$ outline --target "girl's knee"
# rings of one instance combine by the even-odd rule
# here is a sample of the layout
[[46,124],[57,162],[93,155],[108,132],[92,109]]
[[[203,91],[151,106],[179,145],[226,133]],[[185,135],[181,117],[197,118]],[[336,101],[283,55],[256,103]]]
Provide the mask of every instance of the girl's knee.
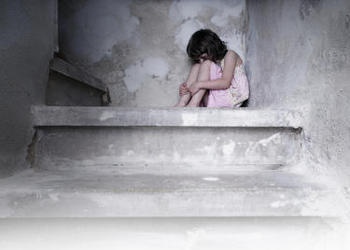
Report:
[[213,62],[209,60],[206,60],[201,63],[200,64],[200,68],[210,69],[211,65]]
[[209,74],[211,69],[211,65],[213,62],[209,60],[207,60],[203,61],[200,65],[199,72],[201,74],[205,74],[205,75]]
[[196,63],[192,65],[190,72],[190,76],[195,77],[197,77],[198,73],[200,69],[200,64],[198,63]]
[[193,70],[199,70],[199,69],[201,65],[200,63],[194,63],[191,68]]

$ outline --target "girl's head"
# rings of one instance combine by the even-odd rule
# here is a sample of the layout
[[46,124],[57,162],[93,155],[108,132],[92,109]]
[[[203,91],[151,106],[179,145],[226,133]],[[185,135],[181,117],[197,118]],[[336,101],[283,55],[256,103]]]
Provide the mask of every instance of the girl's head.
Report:
[[227,51],[226,44],[219,38],[217,34],[212,31],[208,29],[202,29],[195,32],[191,37],[188,43],[186,51],[191,60],[195,62],[200,62],[200,59],[208,59],[215,62],[223,59]]

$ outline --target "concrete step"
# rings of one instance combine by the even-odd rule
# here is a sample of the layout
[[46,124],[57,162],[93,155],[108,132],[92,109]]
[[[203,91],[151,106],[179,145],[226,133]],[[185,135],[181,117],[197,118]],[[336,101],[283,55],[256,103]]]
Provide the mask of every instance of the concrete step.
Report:
[[350,246],[350,224],[330,218],[310,217],[267,217],[253,218],[249,217],[241,218],[195,218],[53,218],[11,219],[0,220],[0,248],[6,250],[63,250],[89,250],[104,249],[141,250],[212,250],[216,249],[225,250],[237,249],[242,250],[331,250],[348,250]]
[[56,106],[32,106],[33,124],[37,127],[55,126],[78,127],[84,126],[87,127],[123,127],[127,126],[158,127],[162,126],[173,127],[241,127],[268,128],[289,128],[298,129],[302,128],[303,121],[303,117],[300,112],[289,110],[276,110],[262,109],[240,108],[236,109],[222,108],[218,109],[214,108],[149,108],[137,107],[133,108],[117,107],[88,107]]
[[[0,217],[190,217],[213,216],[217,217],[236,216],[335,216],[337,212],[333,204],[337,204],[335,192],[322,184],[311,181],[304,176],[282,170],[250,171],[237,171],[230,169],[226,169],[221,172],[200,171],[192,170],[171,172],[165,169],[180,169],[173,166],[166,168],[158,166],[149,167],[152,171],[139,172],[145,166],[137,166],[121,168],[113,168],[113,166],[76,168],[67,166],[53,170],[27,170],[14,176],[0,180]],[[134,172],[132,168],[139,170]]]
[[296,112],[279,110],[227,109],[213,109],[193,108],[189,109],[169,108],[128,108],[106,107],[56,107],[34,106],[32,110],[33,114],[34,125],[38,131],[34,150],[36,168],[48,168],[60,165],[85,166],[92,165],[112,165],[150,163],[173,163],[197,165],[216,166],[244,164],[273,165],[290,164],[299,160],[301,153],[302,143],[301,132],[302,116]]
[[50,70],[54,71],[71,78],[84,84],[102,91],[106,93],[108,93],[108,86],[99,79],[91,75],[85,71],[62,59],[58,57],[54,57],[50,63]]
[[108,86],[100,80],[90,74],[66,61],[56,56],[50,61],[50,70],[49,79],[46,91],[46,104],[50,105],[73,106],[71,105],[94,106],[106,106],[111,102],[109,94]]

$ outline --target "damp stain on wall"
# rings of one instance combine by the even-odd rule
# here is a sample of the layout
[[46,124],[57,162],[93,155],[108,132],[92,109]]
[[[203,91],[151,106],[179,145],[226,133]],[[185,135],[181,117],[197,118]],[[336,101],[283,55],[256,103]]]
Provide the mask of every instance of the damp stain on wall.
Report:
[[188,41],[193,32],[202,28],[209,28],[215,31],[227,44],[244,58],[245,54],[245,0],[221,0],[215,1],[203,0],[186,1],[182,0],[178,1],[171,0],[163,1],[150,0],[146,1],[130,0],[113,1],[109,0],[99,1],[88,0],[86,1],[64,1],[60,9],[62,20],[60,27],[60,52],[69,60],[88,71],[108,84],[113,106],[172,106],[177,102],[178,85],[186,80],[190,65],[185,50]]

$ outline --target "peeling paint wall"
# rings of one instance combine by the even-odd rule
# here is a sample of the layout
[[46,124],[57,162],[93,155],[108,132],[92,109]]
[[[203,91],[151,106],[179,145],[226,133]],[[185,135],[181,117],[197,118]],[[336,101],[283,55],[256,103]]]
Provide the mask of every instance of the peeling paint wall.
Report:
[[182,0],[178,1],[166,0],[162,1],[152,0],[143,1],[137,0],[99,0],[76,1],[60,0],[59,5],[60,31],[60,53],[70,61],[87,70],[108,84],[111,92],[112,105],[119,106],[172,106],[177,102],[178,85],[186,80],[190,65],[185,52],[186,44],[192,33],[201,28],[209,28],[215,31],[227,44],[244,58],[246,21],[245,0],[220,0],[216,1],[204,0]]
[[326,170],[333,169],[345,182],[349,183],[350,177],[350,170],[349,166],[350,158],[350,115],[349,111],[350,103],[350,29],[349,25],[350,7],[350,2],[346,0],[327,1],[323,0],[301,0],[297,1],[279,0],[253,1],[247,0],[247,10],[249,14],[249,24],[247,38],[247,66],[249,74],[251,87],[251,97],[249,105],[253,107],[271,107],[297,109],[303,111],[306,120],[305,129],[307,142],[306,147],[310,152],[310,162],[315,164]]
[[0,97],[0,115],[1,119],[0,126],[0,176],[11,174],[15,171],[26,167],[25,159],[27,152],[27,147],[30,143],[32,138],[32,133],[30,111],[31,104],[43,104],[45,96],[45,89],[48,76],[48,63],[53,53],[54,46],[55,26],[55,1],[22,1],[18,0],[14,1],[1,1],[0,16],[0,82],[1,86]]

